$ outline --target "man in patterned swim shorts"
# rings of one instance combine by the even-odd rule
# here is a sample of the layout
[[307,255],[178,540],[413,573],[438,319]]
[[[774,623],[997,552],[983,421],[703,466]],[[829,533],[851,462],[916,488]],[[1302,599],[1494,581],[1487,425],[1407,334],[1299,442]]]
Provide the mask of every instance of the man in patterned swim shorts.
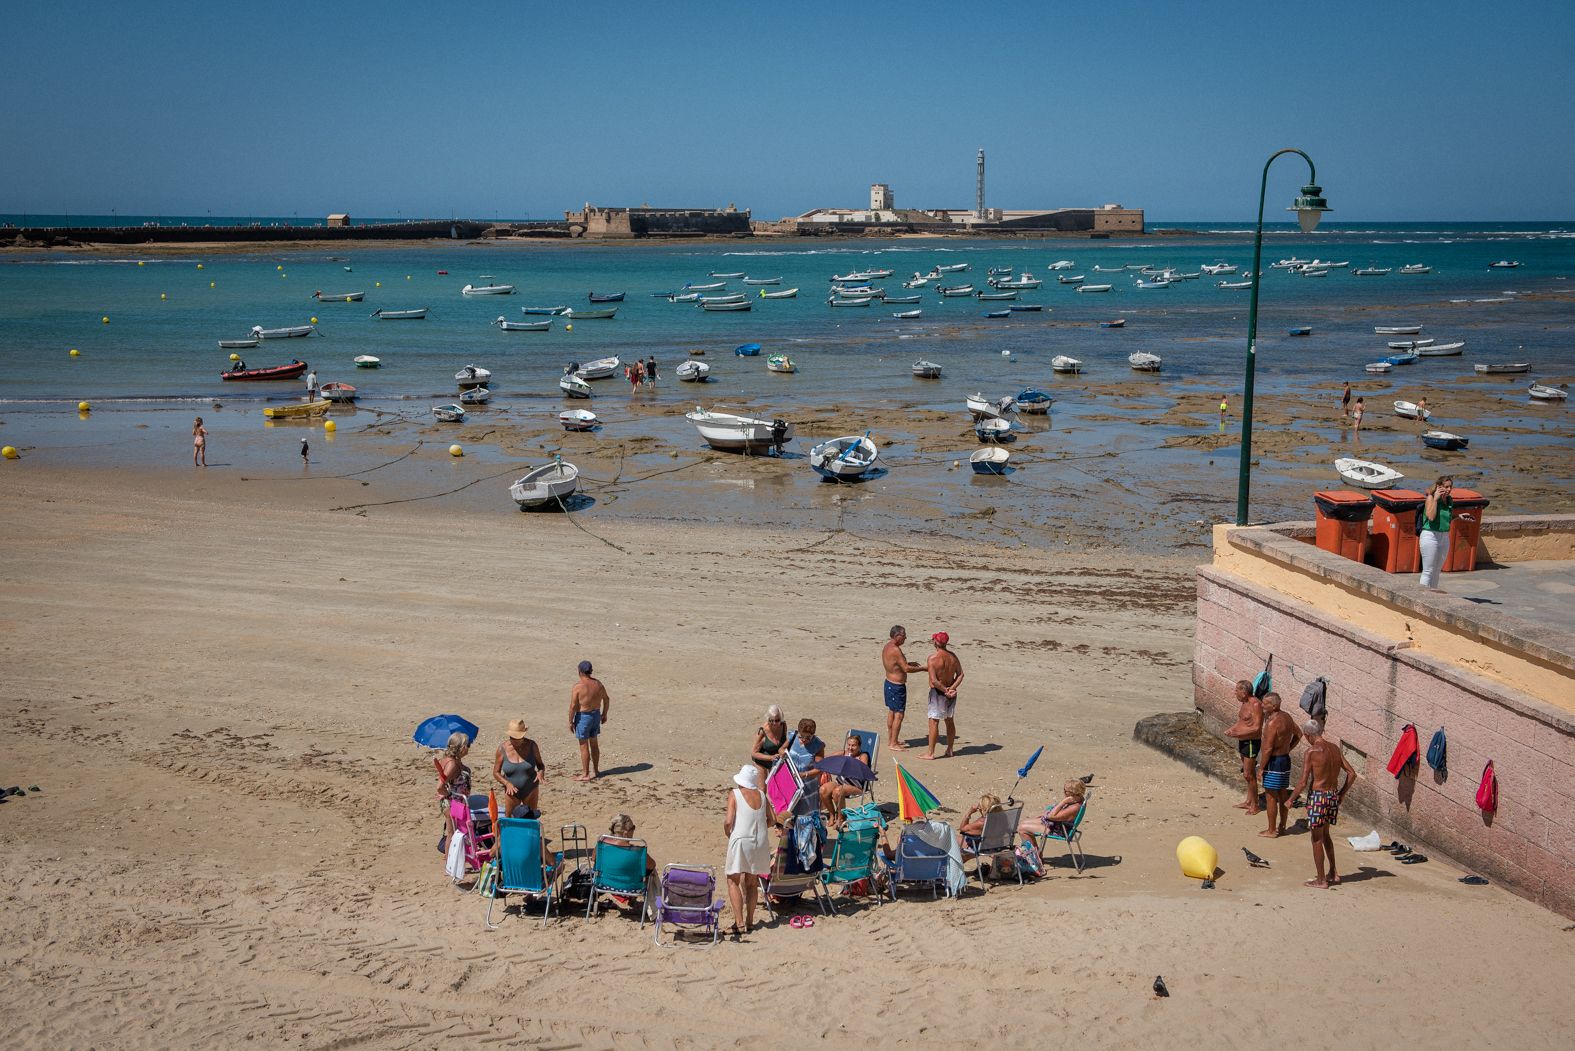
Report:
[[[1307,746],[1303,762],[1303,774],[1296,790],[1307,797],[1307,823],[1312,843],[1316,874],[1314,879],[1305,882],[1306,886],[1323,889],[1339,884],[1330,829],[1337,820],[1340,804],[1357,775],[1338,747],[1324,738],[1322,724],[1316,720],[1310,720],[1303,725]],[[1345,775],[1343,786],[1340,781],[1342,771]],[[1324,869],[1327,855],[1327,877]]]

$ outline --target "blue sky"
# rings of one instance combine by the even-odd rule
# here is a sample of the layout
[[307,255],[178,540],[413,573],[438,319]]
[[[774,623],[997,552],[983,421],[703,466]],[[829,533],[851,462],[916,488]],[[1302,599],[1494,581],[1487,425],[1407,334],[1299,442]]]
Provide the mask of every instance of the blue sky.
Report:
[[[976,149],[988,151],[988,202],[995,207],[1143,206],[1152,220],[1252,219],[1262,160],[1287,144],[1311,153],[1337,219],[1566,219],[1575,214],[1575,4],[1202,3],[859,4],[407,3],[123,3],[7,4],[6,59],[0,66],[0,212],[190,214],[551,216],[589,200],[597,203],[748,207],[767,219],[823,205],[863,205],[871,181],[892,183],[899,207],[970,207]],[[1269,190],[1278,217],[1306,175],[1298,160],[1277,161]]]

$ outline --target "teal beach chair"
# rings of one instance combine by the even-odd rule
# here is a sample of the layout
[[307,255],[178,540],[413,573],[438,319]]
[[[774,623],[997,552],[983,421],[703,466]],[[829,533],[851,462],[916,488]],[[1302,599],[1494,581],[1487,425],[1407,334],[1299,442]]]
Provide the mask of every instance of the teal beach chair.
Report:
[[640,926],[642,930],[648,912],[649,904],[647,869],[647,847],[645,841],[607,836],[596,842],[592,882],[588,897],[586,919],[593,918],[600,895],[609,894],[639,898],[641,902]]
[[[849,736],[857,736],[861,743],[861,748],[869,757],[868,765],[872,771],[878,774],[878,756],[881,737],[879,732],[854,729],[849,729]],[[865,798],[872,802],[875,800],[875,782],[871,781],[864,784],[860,798]]]
[[488,930],[499,929],[491,921],[493,906],[497,899],[513,893],[531,896],[545,896],[543,923],[544,927],[551,913],[558,874],[561,868],[563,855],[559,852],[550,868],[543,858],[543,844],[539,819],[501,818],[499,822],[497,841],[498,876],[492,893],[489,897],[485,925]]
[[825,888],[823,901],[835,915],[836,909],[828,887],[833,884],[851,885],[861,880],[868,880],[870,894],[879,904],[883,898],[874,892],[874,874],[879,830],[870,824],[859,828],[850,827],[842,832],[835,842],[832,856],[827,867],[820,875],[822,887]]
[[1076,873],[1080,875],[1086,866],[1086,855],[1080,843],[1081,826],[1088,808],[1088,800],[1085,799],[1072,820],[1060,830],[1050,830],[1040,837],[1040,854],[1045,855],[1048,843],[1055,841],[1065,844],[1068,853],[1073,863]]

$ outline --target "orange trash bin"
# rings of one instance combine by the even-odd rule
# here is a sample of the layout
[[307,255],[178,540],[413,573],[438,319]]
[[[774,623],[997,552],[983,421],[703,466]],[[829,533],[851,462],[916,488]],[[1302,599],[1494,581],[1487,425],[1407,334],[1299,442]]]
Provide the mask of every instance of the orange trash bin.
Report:
[[1385,489],[1371,492],[1374,506],[1372,511],[1367,562],[1389,573],[1415,573],[1420,571],[1420,554],[1417,530],[1417,512],[1425,503],[1425,494],[1411,490],[1399,489]]
[[1315,493],[1316,519],[1315,543],[1318,548],[1360,562],[1364,561],[1368,545],[1368,521],[1371,515],[1373,502],[1369,495],[1348,491],[1321,491]]
[[1469,572],[1476,568],[1478,548],[1483,510],[1491,502],[1480,493],[1469,489],[1455,488],[1452,494],[1452,506],[1453,510],[1449,535],[1449,548],[1445,564],[1441,567],[1443,572]]

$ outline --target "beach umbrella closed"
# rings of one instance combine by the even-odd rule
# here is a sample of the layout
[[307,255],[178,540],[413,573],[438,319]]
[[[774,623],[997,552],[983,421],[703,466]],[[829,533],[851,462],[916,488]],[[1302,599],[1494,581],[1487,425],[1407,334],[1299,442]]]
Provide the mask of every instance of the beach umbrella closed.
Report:
[[868,783],[877,779],[876,773],[865,763],[855,757],[844,755],[835,755],[819,761],[814,765],[817,771],[852,781]]
[[924,816],[927,812],[940,806],[939,800],[908,771],[899,764],[896,765],[899,801],[899,817],[903,820],[915,820]]
[[1012,787],[1012,791],[1008,793],[1008,799],[1010,800],[1017,786],[1023,778],[1027,776],[1041,755],[1044,749],[1044,745],[1040,745],[1019,770],[1017,774],[1018,779]]
[[474,743],[479,731],[476,725],[456,715],[446,714],[431,717],[421,723],[413,732],[413,740],[424,747],[437,748],[445,747],[451,734],[455,732],[462,732]]

